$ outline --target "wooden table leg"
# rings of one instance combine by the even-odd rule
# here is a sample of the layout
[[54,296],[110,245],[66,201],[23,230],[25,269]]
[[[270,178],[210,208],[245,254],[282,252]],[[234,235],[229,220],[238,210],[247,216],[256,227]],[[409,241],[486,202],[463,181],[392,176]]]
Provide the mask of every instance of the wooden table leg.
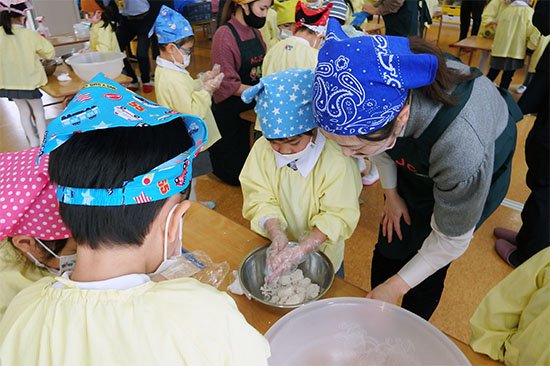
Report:
[[[438,45],[440,38],[441,31],[443,18],[443,13],[440,17],[438,33],[436,43],[436,45]],[[460,54],[460,50],[459,48],[459,52]]]
[[486,62],[489,52],[484,50],[481,50],[481,54],[478,69],[479,67],[480,71],[484,72]]

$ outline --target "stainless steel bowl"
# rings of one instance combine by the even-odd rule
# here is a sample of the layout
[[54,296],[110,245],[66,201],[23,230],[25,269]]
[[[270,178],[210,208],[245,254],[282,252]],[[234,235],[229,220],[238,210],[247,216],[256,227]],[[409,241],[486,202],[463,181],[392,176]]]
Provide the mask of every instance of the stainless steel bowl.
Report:
[[272,303],[265,300],[260,289],[264,284],[265,276],[264,272],[266,263],[266,252],[269,245],[265,245],[254,250],[247,255],[240,265],[239,274],[240,283],[243,290],[250,297],[259,302],[269,306],[281,309],[292,309],[321,298],[330,288],[334,279],[334,270],[332,264],[328,258],[324,253],[317,251],[309,254],[304,262],[297,267],[303,271],[304,276],[310,278],[312,282],[318,284],[320,288],[319,294],[316,298],[292,305],[284,305]]

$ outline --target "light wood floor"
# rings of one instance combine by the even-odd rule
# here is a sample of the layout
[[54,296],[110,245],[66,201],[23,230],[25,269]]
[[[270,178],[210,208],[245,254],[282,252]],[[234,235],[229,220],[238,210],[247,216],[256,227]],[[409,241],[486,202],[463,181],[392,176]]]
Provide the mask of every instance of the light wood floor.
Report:
[[[438,328],[465,342],[469,342],[469,330],[468,321],[483,295],[511,270],[497,255],[493,250],[494,238],[491,231],[497,226],[502,226],[512,229],[518,229],[521,225],[520,211],[501,206],[484,224],[475,234],[474,238],[467,252],[451,266],[446,282],[446,286],[441,303],[431,320]],[[347,280],[366,290],[370,290],[370,263],[372,252],[376,239],[383,201],[381,188],[378,184],[363,189],[360,222],[352,238],[347,241],[345,263]],[[197,188],[199,200],[212,199],[216,201],[218,211],[240,224],[248,226],[248,222],[241,217],[242,196],[240,189],[225,185],[212,176],[201,177]],[[26,148],[26,141],[15,105],[5,99],[0,99],[0,152],[14,151]],[[521,203],[525,202],[529,192],[525,184],[526,168],[524,158],[524,141],[533,121],[533,117],[527,117],[518,124],[518,142],[514,160],[512,182],[507,198]],[[199,40],[196,45],[189,71],[193,75],[210,67],[210,42],[202,37],[198,31]],[[447,46],[458,39],[458,27],[444,27],[439,45],[444,50],[457,54]],[[46,118],[55,118],[61,111],[58,106],[46,107]],[[522,82],[524,75],[521,69],[514,77],[511,90]],[[428,33],[427,39],[435,42],[438,27],[434,26]],[[477,65],[478,56],[474,55],[473,65]],[[44,103],[51,101],[50,97],[44,96]],[[462,60],[467,61],[469,55],[463,55]],[[155,100],[153,93],[145,96]]]

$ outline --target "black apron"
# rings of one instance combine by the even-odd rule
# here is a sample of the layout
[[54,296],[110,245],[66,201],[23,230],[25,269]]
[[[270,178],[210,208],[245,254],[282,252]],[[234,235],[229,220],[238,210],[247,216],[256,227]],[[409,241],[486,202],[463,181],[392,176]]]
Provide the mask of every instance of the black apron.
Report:
[[[240,113],[254,108],[254,103],[246,104],[237,96],[231,96],[222,102],[213,104],[212,108],[215,119],[221,135],[221,139],[209,148],[214,174],[223,181],[232,185],[239,185],[239,175],[249,153],[250,129],[250,122],[240,118]],[[257,84],[262,75],[262,65],[266,50],[255,32],[255,37],[246,41],[242,41],[234,27],[230,23],[226,23],[235,38],[241,54],[241,66],[238,72],[242,84],[251,85]]]
[[396,36],[416,36],[418,32],[418,21],[419,13],[418,0],[405,0],[400,9],[395,13],[388,14],[383,16],[385,27],[385,35]]
[[[432,147],[459,114],[471,95],[475,79],[482,74],[479,70],[473,69],[475,77],[466,81],[457,86],[453,94],[461,101],[455,106],[441,108],[427,128],[418,138],[408,137],[398,138],[394,147],[386,152],[397,163],[397,191],[406,203],[411,220],[411,225],[407,225],[402,218],[400,224],[403,240],[399,239],[394,233],[391,244],[387,242],[387,238],[382,235],[382,230],[380,226],[377,248],[384,256],[391,259],[403,259],[408,258],[418,251],[431,231],[430,222],[434,207],[433,186],[433,181],[429,176],[429,159]],[[516,128],[515,123],[523,117],[519,108],[507,91],[500,90],[508,106],[509,112],[508,124],[495,143],[493,175],[489,192],[482,215],[476,227],[480,226],[491,213],[495,210],[505,197],[510,182],[511,166],[516,140]]]

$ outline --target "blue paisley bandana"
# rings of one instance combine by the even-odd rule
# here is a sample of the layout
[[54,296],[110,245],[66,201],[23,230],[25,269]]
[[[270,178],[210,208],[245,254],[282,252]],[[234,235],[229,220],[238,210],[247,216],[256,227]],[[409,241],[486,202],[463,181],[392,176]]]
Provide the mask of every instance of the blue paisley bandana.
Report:
[[409,46],[409,39],[402,37],[382,36],[378,35],[350,38],[343,32],[338,20],[329,19],[325,45],[320,49],[315,75],[313,94],[313,108],[316,121],[325,131],[339,135],[357,135],[368,134],[377,130],[394,120],[404,105],[409,89],[417,88],[431,84],[434,80],[437,69],[437,58],[433,55],[412,53]]

